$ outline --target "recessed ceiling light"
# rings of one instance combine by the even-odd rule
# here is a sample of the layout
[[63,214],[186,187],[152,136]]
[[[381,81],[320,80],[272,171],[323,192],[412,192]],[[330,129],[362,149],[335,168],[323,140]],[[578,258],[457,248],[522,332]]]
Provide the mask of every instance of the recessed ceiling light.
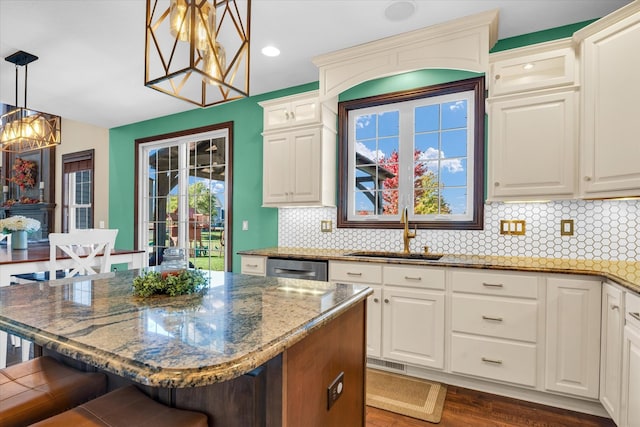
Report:
[[394,22],[406,20],[414,14],[416,9],[416,5],[415,1],[411,0],[392,0],[387,6],[384,13],[387,19]]
[[280,50],[274,46],[267,46],[261,49],[261,51],[263,55],[270,57],[275,57],[280,55]]

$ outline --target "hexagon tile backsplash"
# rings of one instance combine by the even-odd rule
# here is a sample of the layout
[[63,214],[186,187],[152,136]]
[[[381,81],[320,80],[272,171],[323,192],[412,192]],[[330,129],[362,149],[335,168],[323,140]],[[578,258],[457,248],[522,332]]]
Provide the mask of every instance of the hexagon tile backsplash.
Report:
[[[485,205],[485,224],[483,230],[464,231],[452,230],[418,230],[416,238],[411,241],[411,251],[421,251],[426,244],[432,252],[479,255],[520,256],[583,259],[626,260],[640,261],[640,200],[599,200],[593,201],[571,200],[545,203],[526,203],[514,204],[492,203]],[[402,230],[355,229],[335,228],[337,210],[333,208],[279,208],[279,246],[292,247],[402,251]],[[526,235],[503,235],[499,234],[500,220],[526,219]],[[566,219],[574,220],[574,236],[560,236],[560,221]],[[332,220],[334,227],[332,232],[321,232],[319,223],[323,220]]]

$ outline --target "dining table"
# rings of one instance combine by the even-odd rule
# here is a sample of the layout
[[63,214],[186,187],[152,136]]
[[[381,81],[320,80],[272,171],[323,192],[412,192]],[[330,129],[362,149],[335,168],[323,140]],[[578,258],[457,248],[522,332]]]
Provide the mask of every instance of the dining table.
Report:
[[[20,250],[12,249],[10,244],[0,243],[0,287],[9,286],[16,275],[34,273],[43,273],[49,270],[50,252],[50,247],[48,241],[40,241],[36,242],[29,242],[27,249]],[[126,264],[127,269],[136,269],[144,266],[146,253],[144,250],[120,249],[113,249],[110,255],[111,264]],[[58,249],[58,253],[59,259],[58,264],[64,267],[72,267],[74,264],[71,258]]]

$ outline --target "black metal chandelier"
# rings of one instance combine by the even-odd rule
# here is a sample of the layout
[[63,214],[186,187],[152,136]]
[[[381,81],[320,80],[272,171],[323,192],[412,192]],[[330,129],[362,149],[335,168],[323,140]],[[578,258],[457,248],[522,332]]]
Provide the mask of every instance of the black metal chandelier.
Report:
[[251,0],[147,0],[146,11],[145,78],[145,85],[159,91],[200,106],[204,107],[248,96],[249,92],[249,53]]
[[[26,107],[27,99],[27,86],[28,64],[38,59],[38,57],[23,51],[19,51],[5,58],[9,62],[15,64],[16,79],[15,88],[15,105],[13,109],[0,116],[0,151],[19,153],[46,148],[60,144],[61,140],[61,117],[50,114],[29,109]],[[18,107],[18,69],[24,65],[24,107]]]

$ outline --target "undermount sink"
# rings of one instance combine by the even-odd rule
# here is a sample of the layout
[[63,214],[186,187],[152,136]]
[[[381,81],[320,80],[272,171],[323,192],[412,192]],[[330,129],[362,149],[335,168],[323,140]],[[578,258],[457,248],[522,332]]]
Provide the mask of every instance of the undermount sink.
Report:
[[443,254],[419,253],[390,252],[380,251],[360,251],[346,254],[346,255],[351,256],[369,257],[382,258],[411,259],[418,260],[438,260],[443,257]]

